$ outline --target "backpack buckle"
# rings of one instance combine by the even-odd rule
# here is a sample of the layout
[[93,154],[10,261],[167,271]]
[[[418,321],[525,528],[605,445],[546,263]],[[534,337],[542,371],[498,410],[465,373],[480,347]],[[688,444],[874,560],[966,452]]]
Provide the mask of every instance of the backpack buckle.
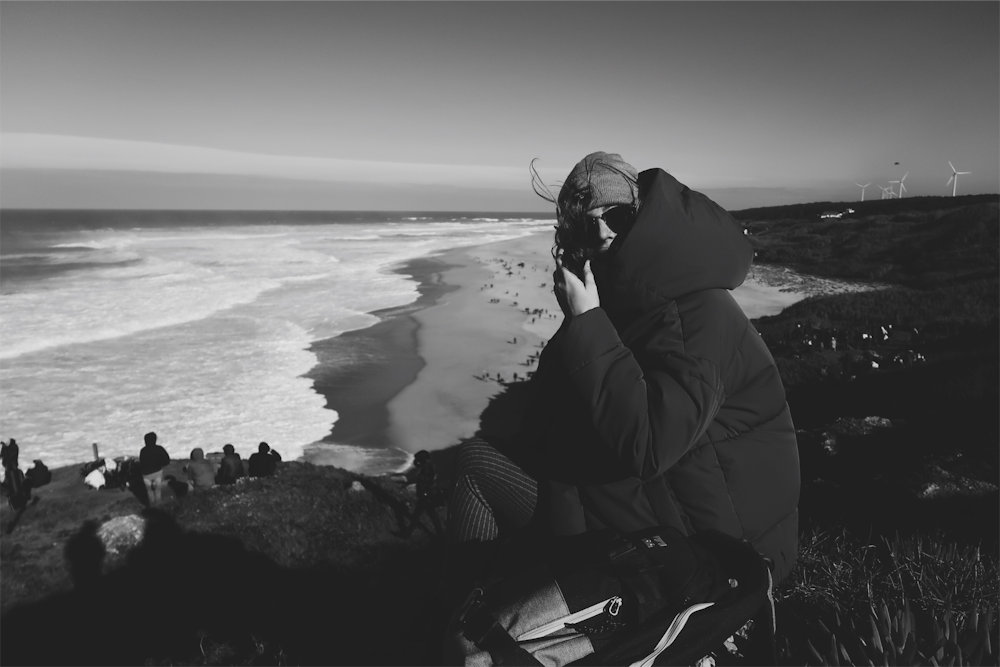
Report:
[[464,627],[468,619],[479,611],[484,605],[482,600],[483,590],[481,587],[475,587],[470,593],[459,609],[458,622],[459,628]]
[[642,538],[642,543],[646,548],[663,547],[668,547],[667,543],[664,541],[660,535],[654,535],[647,538]]
[[624,600],[619,596],[614,596],[609,602],[606,609],[607,613],[612,617],[617,616]]

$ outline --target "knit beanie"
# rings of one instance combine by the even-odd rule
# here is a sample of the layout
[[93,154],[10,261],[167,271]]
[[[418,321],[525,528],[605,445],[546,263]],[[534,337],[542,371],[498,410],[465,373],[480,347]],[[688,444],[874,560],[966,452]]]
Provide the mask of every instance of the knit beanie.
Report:
[[610,154],[599,151],[590,154],[574,166],[560,190],[559,203],[563,204],[573,197],[589,191],[590,195],[588,210],[600,207],[634,203],[638,196],[637,173],[636,169],[624,161],[619,154]]

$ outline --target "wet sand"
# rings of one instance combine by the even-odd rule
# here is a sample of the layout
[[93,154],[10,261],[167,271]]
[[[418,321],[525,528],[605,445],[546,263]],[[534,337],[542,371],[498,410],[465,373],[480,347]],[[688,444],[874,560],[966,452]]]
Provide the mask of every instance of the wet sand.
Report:
[[443,449],[475,434],[480,425],[480,417],[492,398],[503,391],[506,384],[525,380],[535,367],[534,358],[559,326],[563,317],[552,291],[551,233],[545,233],[510,241],[450,251],[440,258],[454,267],[444,272],[442,280],[459,288],[439,299],[434,305],[413,313],[420,326],[417,332],[418,352],[426,363],[414,381],[388,403],[393,439],[408,451]]
[[419,299],[405,306],[372,312],[381,320],[371,327],[347,332],[337,337],[316,342],[310,349],[318,356],[318,364],[308,375],[314,382],[314,389],[326,398],[328,408],[338,412],[338,418],[330,434],[320,442],[305,446],[303,460],[319,465],[333,465],[354,470],[386,469],[393,470],[406,465],[409,456],[394,448],[395,443],[389,433],[388,401],[415,379],[425,362],[417,352],[417,323],[412,314],[433,304],[438,298],[458,287],[441,282],[442,272],[450,266],[436,257],[424,257],[407,263],[397,271],[418,281]]

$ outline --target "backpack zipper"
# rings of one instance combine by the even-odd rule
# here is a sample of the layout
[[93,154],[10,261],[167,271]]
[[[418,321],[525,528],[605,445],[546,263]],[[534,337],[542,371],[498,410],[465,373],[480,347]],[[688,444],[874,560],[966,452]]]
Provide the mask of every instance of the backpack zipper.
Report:
[[535,629],[522,634],[517,637],[518,642],[536,639],[549,635],[564,628],[568,624],[578,623],[597,616],[606,611],[612,616],[617,615],[622,603],[622,597],[614,596],[610,598],[545,624]]
[[658,656],[676,640],[685,626],[688,619],[692,614],[703,609],[713,606],[713,602],[699,603],[689,607],[676,616],[653,650],[651,654],[642,659],[631,664],[630,667],[651,667]]

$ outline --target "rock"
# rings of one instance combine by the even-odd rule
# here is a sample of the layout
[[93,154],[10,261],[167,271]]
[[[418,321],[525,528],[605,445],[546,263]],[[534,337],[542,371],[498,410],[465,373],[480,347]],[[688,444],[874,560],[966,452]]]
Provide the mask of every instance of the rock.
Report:
[[360,481],[354,481],[349,489],[353,492],[358,492],[366,490],[363,485]]
[[998,491],[997,485],[985,481],[970,479],[943,469],[939,466],[931,464],[925,471],[930,477],[932,481],[923,482],[921,490],[916,494],[920,499],[927,500],[964,497],[968,498],[981,497]]
[[983,481],[961,478],[955,481],[945,482],[930,482],[925,484],[923,489],[917,494],[920,499],[927,500],[962,497],[971,498],[982,497],[997,491],[997,486]]
[[128,515],[110,519],[98,528],[98,536],[104,545],[106,551],[110,554],[117,554],[128,550],[138,545],[143,539],[145,528],[145,519],[137,515]]
[[889,419],[877,416],[867,416],[863,418],[851,417],[845,417],[839,418],[827,428],[837,435],[848,436],[854,437],[868,435],[877,429],[886,428],[893,428],[893,423]]
[[893,422],[883,417],[841,417],[831,424],[824,430],[819,433],[819,444],[826,456],[836,456],[840,449],[837,442],[838,437],[853,438],[869,435],[878,429],[893,428]]

